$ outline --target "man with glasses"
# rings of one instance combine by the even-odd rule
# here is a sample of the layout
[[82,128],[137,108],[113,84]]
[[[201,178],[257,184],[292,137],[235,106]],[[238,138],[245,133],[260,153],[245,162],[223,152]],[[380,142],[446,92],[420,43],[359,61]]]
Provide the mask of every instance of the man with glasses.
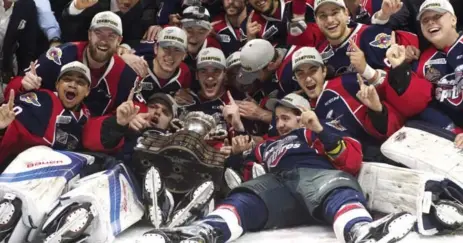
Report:
[[12,89],[19,93],[43,88],[51,90],[55,90],[55,82],[60,72],[62,66],[73,61],[80,61],[90,69],[91,78],[90,93],[85,102],[92,116],[98,116],[111,113],[121,104],[126,100],[137,76],[135,72],[116,54],[117,47],[120,45],[122,38],[122,26],[120,17],[109,11],[99,13],[93,18],[91,26],[88,32],[89,38],[89,42],[78,42],[68,43],[55,47],[50,48],[46,53],[42,54],[36,62],[30,64],[36,68],[35,74],[29,70],[24,77],[20,76],[14,78],[7,87],[5,94],[8,94]]
[[456,30],[457,21],[453,7],[447,0],[427,0],[421,5],[418,17],[424,37],[433,45],[425,50],[421,55],[417,69],[417,74],[435,84],[435,105],[437,109],[442,111],[453,120],[456,125],[460,127],[463,126],[463,96],[462,92],[463,88],[463,38]]

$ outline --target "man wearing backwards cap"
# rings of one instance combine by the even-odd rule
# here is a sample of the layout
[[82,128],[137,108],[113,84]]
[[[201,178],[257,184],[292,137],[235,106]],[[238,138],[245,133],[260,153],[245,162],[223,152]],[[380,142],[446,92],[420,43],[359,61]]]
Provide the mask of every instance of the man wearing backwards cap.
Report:
[[410,45],[418,47],[418,39],[414,34],[406,32],[400,31],[395,32],[382,26],[358,24],[351,22],[348,11],[343,0],[316,0],[315,5],[315,19],[317,24],[327,40],[316,46],[328,66],[330,77],[342,75],[344,73],[358,72],[371,83],[381,80],[381,73],[377,69],[381,70],[389,67],[384,60],[386,52],[394,39],[399,44],[407,46]]
[[413,228],[416,218],[409,213],[396,213],[374,221],[365,207],[366,200],[355,177],[360,169],[362,158],[360,143],[337,130],[320,122],[314,112],[310,110],[309,102],[302,97],[293,93],[280,100],[268,100],[268,108],[274,110],[278,118],[277,126],[280,133],[280,138],[262,143],[251,152],[230,157],[228,161],[236,170],[251,162],[259,163],[266,167],[268,173],[245,182],[232,190],[216,209],[203,219],[182,227],[155,230],[145,233],[145,237],[163,238],[165,242],[179,241],[193,238],[205,243],[224,242],[232,242],[247,232],[289,227],[297,225],[312,224],[322,222],[332,224],[338,241],[351,243],[368,241],[377,242],[388,239],[388,242],[395,242],[406,236]]
[[[3,137],[0,138],[0,163],[6,162],[8,157],[17,154],[30,147],[40,145],[45,145],[56,149],[73,150],[81,148],[81,136],[83,129],[90,115],[88,111],[82,103],[85,97],[89,96],[90,88],[90,72],[87,66],[77,61],[63,65],[55,83],[56,92],[45,89],[30,91],[15,97],[15,90],[9,90],[8,104],[0,106],[0,133]],[[30,72],[35,73],[35,67],[33,66]]]
[[463,52],[463,37],[456,30],[457,19],[452,6],[447,0],[427,0],[421,5],[418,17],[424,37],[433,44],[421,54],[417,71],[418,75],[428,80],[436,85],[434,93],[435,93],[436,108],[442,111],[453,120],[456,125],[462,127],[463,125],[463,116],[461,115],[463,111],[463,60],[461,56]]
[[96,14],[92,21],[91,27],[88,32],[89,38],[89,42],[82,42],[68,43],[55,47],[50,48],[46,53],[42,54],[36,62],[30,66],[34,66],[34,72],[28,71],[24,77],[19,76],[14,78],[5,89],[9,92],[12,88],[17,93],[42,88],[50,90],[55,90],[55,82],[59,75],[62,66],[73,61],[79,61],[86,65],[90,70],[91,91],[85,102],[93,117],[97,116],[112,113],[120,104],[126,100],[137,76],[135,72],[116,54],[116,50],[122,39],[122,27],[120,18],[114,13],[109,11]]

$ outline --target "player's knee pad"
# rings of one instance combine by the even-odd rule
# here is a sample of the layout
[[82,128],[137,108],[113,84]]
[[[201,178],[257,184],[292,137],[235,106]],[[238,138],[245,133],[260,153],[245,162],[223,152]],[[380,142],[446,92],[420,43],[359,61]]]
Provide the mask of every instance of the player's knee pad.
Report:
[[[46,236],[45,242],[54,242],[65,237],[78,241],[83,240],[90,242],[99,243],[112,242],[118,234],[137,222],[143,217],[144,212],[144,208],[140,200],[140,196],[135,188],[133,179],[123,164],[117,164],[114,168],[85,177],[76,182],[69,192],[62,195],[56,203],[56,205],[50,212],[46,221],[43,226],[42,230]],[[80,222],[77,224],[69,224],[73,222]],[[74,235],[69,235],[69,231]]]
[[2,238],[9,237],[9,242],[31,242],[38,234],[46,213],[56,200],[67,188],[72,181],[79,178],[79,173],[84,166],[93,163],[94,157],[71,152],[55,151],[48,147],[44,146],[37,146],[26,150],[17,156],[9,165],[0,177],[0,202],[3,206],[0,212],[0,217],[2,222],[9,222],[2,225],[1,234]]
[[380,163],[364,163],[360,172],[358,180],[367,199],[367,205],[372,210],[384,213],[394,213],[406,211],[415,214],[417,217],[418,232],[424,235],[432,235],[447,227],[439,219],[436,213],[437,205],[444,201],[450,201],[461,206],[463,201],[463,189],[456,184],[442,176],[426,172],[404,168],[402,168]]
[[445,177],[455,182],[461,187],[463,187],[463,163],[463,153],[459,150],[455,148],[454,143],[455,135],[450,132],[440,128],[437,128],[421,122],[410,122],[394,134],[381,146],[381,150],[384,155],[390,159],[402,164],[409,168],[437,174]]

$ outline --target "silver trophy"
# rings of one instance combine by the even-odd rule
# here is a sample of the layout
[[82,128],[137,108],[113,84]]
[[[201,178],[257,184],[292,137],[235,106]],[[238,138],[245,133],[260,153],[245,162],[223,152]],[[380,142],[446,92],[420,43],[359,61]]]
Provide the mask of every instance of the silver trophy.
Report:
[[189,112],[185,117],[183,123],[183,129],[189,131],[195,132],[199,134],[204,137],[208,134],[214,129],[216,128],[216,123],[215,119],[211,116],[199,111],[195,111],[193,112]]

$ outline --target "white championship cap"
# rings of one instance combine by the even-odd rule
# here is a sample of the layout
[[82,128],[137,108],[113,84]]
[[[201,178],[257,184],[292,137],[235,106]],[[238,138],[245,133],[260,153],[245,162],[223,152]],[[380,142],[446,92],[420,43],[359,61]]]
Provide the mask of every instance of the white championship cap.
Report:
[[310,109],[311,107],[309,101],[305,98],[295,93],[290,93],[282,98],[281,100],[279,99],[273,98],[268,100],[266,104],[266,108],[272,111],[274,111],[278,105],[281,105],[290,108],[297,109],[303,111],[298,106]]
[[222,51],[219,49],[212,47],[202,49],[198,54],[197,61],[197,69],[200,69],[208,66],[212,66],[216,67],[220,69],[225,69],[226,67],[226,60],[224,55]]
[[187,37],[186,32],[182,29],[174,26],[170,26],[165,28],[160,31],[158,35],[157,42],[162,47],[167,47],[171,46],[179,48],[186,51],[187,49]]
[[200,6],[189,6],[191,7],[187,7],[184,11],[183,10],[181,22],[184,28],[199,26],[209,30],[213,29],[210,21],[210,15],[209,11],[205,8]]
[[315,48],[311,47],[302,47],[293,54],[292,59],[292,67],[293,71],[297,69],[296,68],[302,64],[304,64],[308,63],[314,65],[320,66],[324,65],[323,59],[322,58],[320,54]]
[[227,68],[230,68],[239,65],[241,65],[240,57],[241,53],[240,51],[237,51],[233,53],[226,59],[226,64]]
[[241,51],[240,57],[241,65],[242,66],[237,78],[238,82],[245,85],[253,83],[259,76],[259,71],[266,67],[273,59],[275,55],[275,49],[269,41],[262,39],[254,39],[247,42],[244,46]]
[[106,11],[98,13],[93,17],[90,28],[91,29],[101,28],[104,27],[112,29],[121,36],[123,32],[121,18],[117,15],[114,13],[110,11]]
[[346,6],[344,2],[344,0],[315,0],[314,7],[314,12],[316,12],[318,8],[324,4],[329,3],[331,3],[337,5],[341,7],[346,8]]
[[420,20],[421,17],[424,12],[429,11],[435,11],[440,13],[444,13],[449,12],[453,15],[455,15],[454,9],[450,2],[447,0],[426,0],[420,7],[419,13],[417,16],[417,20]]
[[167,108],[170,108],[174,119],[175,118],[176,118],[178,114],[178,111],[179,107],[175,100],[171,95],[163,93],[156,93],[149,97],[147,103],[151,103],[154,101],[152,100],[161,99],[167,103],[170,107]]
[[88,67],[82,63],[78,61],[75,61],[68,63],[62,67],[59,75],[57,81],[60,80],[61,77],[67,73],[73,71],[73,72],[77,72],[83,75],[86,80],[90,85],[91,81],[91,78],[90,71]]

